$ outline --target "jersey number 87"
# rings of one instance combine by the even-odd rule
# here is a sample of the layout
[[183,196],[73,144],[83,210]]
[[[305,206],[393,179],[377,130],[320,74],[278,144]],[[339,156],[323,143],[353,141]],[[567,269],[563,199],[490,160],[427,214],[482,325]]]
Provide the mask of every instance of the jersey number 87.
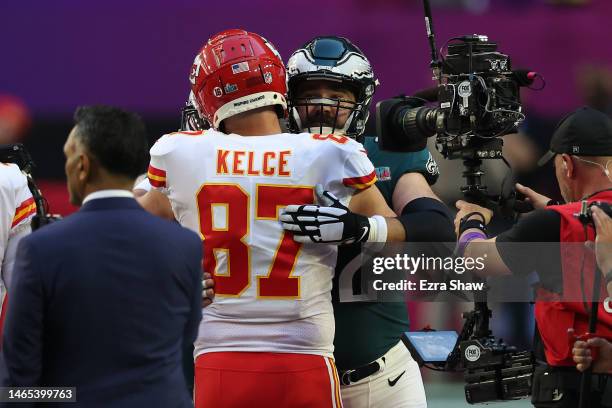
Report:
[[[213,274],[215,281],[215,295],[238,297],[251,285],[250,247],[244,241],[248,233],[251,199],[250,195],[237,184],[220,184],[206,183],[200,188],[197,198],[200,229],[204,242],[204,268]],[[257,295],[263,298],[300,298],[299,277],[292,277],[291,273],[302,245],[294,241],[291,233],[283,231],[266,276],[257,276]],[[310,204],[314,202],[313,187],[308,186],[300,187],[277,185],[258,184],[256,188],[255,200],[255,220],[267,220],[278,223],[278,213],[279,209],[290,204]],[[222,228],[215,228],[213,221],[213,206],[224,206],[226,210],[226,225]],[[216,251],[225,251],[227,258],[227,272],[219,275],[216,270],[217,261],[215,255]]]

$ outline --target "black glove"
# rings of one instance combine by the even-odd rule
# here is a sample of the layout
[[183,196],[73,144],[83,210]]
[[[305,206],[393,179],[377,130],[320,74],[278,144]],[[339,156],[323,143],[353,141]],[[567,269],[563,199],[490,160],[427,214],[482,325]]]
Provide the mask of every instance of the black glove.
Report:
[[295,241],[303,243],[309,242],[335,244],[342,245],[368,241],[371,235],[372,227],[376,228],[381,222],[375,218],[380,218],[384,224],[386,237],[386,222],[383,217],[377,216],[370,218],[353,213],[345,206],[332,193],[323,190],[322,186],[317,185],[315,189],[318,201],[321,205],[288,205],[281,213],[279,218],[284,229],[293,233]]

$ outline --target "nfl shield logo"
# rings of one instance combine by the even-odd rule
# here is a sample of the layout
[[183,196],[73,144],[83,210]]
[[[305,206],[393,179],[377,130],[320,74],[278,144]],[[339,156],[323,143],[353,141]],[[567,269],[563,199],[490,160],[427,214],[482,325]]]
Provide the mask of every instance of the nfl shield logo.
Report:
[[374,170],[376,170],[376,174],[379,181],[386,181],[391,180],[391,175],[390,168],[388,167],[379,167]]

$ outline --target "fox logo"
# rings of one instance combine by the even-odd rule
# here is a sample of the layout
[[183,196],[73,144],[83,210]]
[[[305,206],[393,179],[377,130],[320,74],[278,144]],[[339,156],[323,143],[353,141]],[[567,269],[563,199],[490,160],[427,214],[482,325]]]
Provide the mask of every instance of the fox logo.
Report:
[[608,297],[604,300],[603,304],[604,310],[608,313],[612,313],[612,308],[610,304],[612,299],[609,297]]

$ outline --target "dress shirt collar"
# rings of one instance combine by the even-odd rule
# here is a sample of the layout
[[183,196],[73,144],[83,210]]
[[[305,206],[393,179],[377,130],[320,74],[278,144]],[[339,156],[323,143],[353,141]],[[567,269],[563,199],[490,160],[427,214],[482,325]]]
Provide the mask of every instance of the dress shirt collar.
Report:
[[132,192],[127,190],[117,189],[104,189],[106,190],[101,190],[91,193],[85,197],[82,203],[83,204],[89,201],[97,199],[108,198],[135,198]]

